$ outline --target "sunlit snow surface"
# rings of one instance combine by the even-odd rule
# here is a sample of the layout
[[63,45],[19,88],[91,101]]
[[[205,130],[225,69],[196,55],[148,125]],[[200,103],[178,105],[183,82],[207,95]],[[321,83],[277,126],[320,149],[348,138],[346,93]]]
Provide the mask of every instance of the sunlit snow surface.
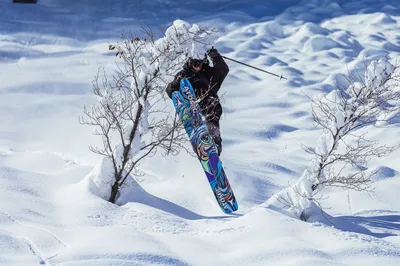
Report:
[[[261,206],[271,195],[296,182],[309,162],[311,156],[302,150],[303,145],[315,146],[321,131],[313,127],[309,98],[321,92],[330,92],[343,74],[357,75],[370,60],[386,57],[399,60],[400,50],[400,12],[397,1],[215,1],[95,1],[39,0],[37,5],[16,5],[7,0],[0,0],[0,265],[315,265],[400,265],[400,259],[400,151],[370,162],[370,171],[378,170],[375,192],[351,192],[334,189],[326,190],[322,204],[325,212],[308,223],[302,222]],[[87,146],[101,143],[91,129],[79,124],[78,117],[83,114],[83,107],[96,101],[90,92],[92,80],[100,65],[112,70],[117,57],[108,51],[108,43],[117,41],[122,30],[135,31],[144,23],[154,27],[166,28],[176,19],[183,19],[191,23],[212,24],[225,31],[215,45],[224,55],[287,77],[287,82],[228,61],[230,72],[220,92],[223,99],[224,113],[221,123],[224,148],[222,158],[227,174],[240,206],[236,215],[225,215],[220,211],[197,159],[183,153],[176,157],[153,157],[141,165],[145,175],[132,184],[132,193],[121,198],[122,207],[114,206],[90,194],[90,176],[101,170],[96,166],[100,158],[89,151]],[[371,137],[388,144],[399,144],[400,130],[394,125],[388,128],[370,128]]]

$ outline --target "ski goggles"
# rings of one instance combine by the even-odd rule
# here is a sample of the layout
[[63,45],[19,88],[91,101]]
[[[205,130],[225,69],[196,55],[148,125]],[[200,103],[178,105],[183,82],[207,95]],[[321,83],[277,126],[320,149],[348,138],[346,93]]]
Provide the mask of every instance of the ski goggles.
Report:
[[198,59],[192,59],[190,63],[192,67],[197,67],[195,68],[199,67],[202,68],[203,64],[204,64],[204,60]]

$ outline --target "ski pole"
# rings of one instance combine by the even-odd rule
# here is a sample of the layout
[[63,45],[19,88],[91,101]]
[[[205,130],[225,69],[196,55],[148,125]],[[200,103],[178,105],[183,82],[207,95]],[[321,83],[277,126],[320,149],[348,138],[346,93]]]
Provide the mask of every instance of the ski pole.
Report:
[[287,80],[287,78],[286,78],[282,75],[278,76],[280,75],[275,74],[259,68],[255,67],[239,61],[233,59],[222,55],[220,56],[224,58],[240,64],[250,67],[255,69],[266,73],[280,78],[280,79],[284,79]]
[[[242,62],[236,60],[222,55],[220,56],[224,58],[240,64],[247,66],[252,68],[266,73],[280,78],[280,80],[283,79],[287,80],[288,79],[284,77],[282,73],[282,75],[278,75],[268,71],[252,66]],[[176,54],[181,54],[185,52],[181,51],[180,52],[176,52]]]

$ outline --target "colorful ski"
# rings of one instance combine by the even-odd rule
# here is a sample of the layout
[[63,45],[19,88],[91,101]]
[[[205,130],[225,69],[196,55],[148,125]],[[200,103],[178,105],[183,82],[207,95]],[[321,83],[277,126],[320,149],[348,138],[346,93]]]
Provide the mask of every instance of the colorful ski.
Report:
[[199,106],[196,102],[196,97],[193,89],[188,79],[185,78],[180,81],[180,91],[172,92],[172,99],[176,110],[190,139],[193,148],[204,170],[214,194],[222,210],[226,213],[230,213],[238,209],[238,205],[217,153],[217,148],[211,136],[208,131],[206,124],[203,120]]

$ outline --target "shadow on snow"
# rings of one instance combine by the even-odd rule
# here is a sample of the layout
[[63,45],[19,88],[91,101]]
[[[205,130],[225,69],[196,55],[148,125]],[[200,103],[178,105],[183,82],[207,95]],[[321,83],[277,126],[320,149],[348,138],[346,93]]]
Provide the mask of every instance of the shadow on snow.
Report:
[[[204,216],[194,212],[186,208],[165,199],[160,198],[149,193],[143,188],[134,180],[133,182],[134,188],[134,192],[126,197],[121,203],[124,204],[132,202],[140,203],[165,212],[179,217],[185,219],[190,220],[213,219],[231,218],[237,216],[242,216],[239,214],[229,214],[218,216]],[[217,201],[215,203],[218,208]]]
[[359,216],[355,215],[341,216],[333,217],[322,210],[322,213],[313,218],[310,218],[309,222],[319,222],[328,226],[332,226],[337,229],[343,231],[357,233],[367,235],[378,238],[383,238],[392,236],[396,236],[400,235],[400,215],[396,213],[397,214],[390,214],[371,216]]

